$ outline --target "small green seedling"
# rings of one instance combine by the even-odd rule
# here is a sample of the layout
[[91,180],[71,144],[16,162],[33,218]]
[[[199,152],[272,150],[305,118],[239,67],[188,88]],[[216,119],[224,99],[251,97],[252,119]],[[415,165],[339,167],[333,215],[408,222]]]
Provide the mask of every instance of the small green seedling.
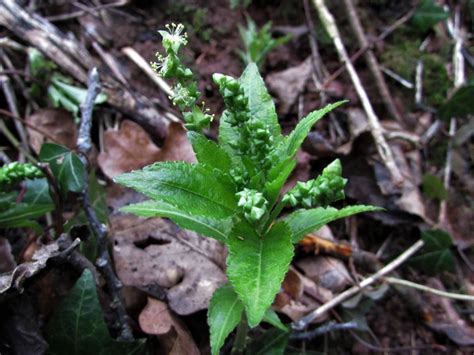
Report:
[[[35,48],[29,48],[28,53],[31,76],[36,80],[31,87],[31,93],[34,98],[41,99],[44,97],[44,87],[46,90],[48,99],[53,106],[63,108],[73,114],[77,121],[79,120],[80,105],[84,102],[87,93],[86,89],[72,85],[72,80],[56,71],[56,65],[52,62],[48,60]],[[100,93],[95,100],[95,104],[99,104],[104,103],[107,99],[106,94]]]
[[[172,25],[165,31],[160,31],[167,56],[158,56],[159,63],[154,65],[162,77],[175,79],[173,102],[182,110],[189,137],[198,160],[196,164],[181,162],[159,162],[139,170],[117,176],[115,181],[151,197],[149,201],[127,206],[122,210],[146,217],[167,217],[182,227],[218,240],[228,246],[227,268],[228,284],[217,290],[210,303],[208,317],[211,333],[212,354],[217,354],[227,337],[242,319],[247,319],[249,327],[256,327],[262,320],[276,325],[275,316],[269,309],[280,287],[294,254],[294,245],[308,233],[334,220],[361,212],[378,210],[371,206],[351,206],[339,210],[328,205],[343,198],[346,179],[342,178],[340,161],[336,160],[323,170],[320,176],[305,183],[300,183],[281,197],[281,190],[296,165],[295,154],[314,124],[327,113],[343,103],[338,102],[311,113],[300,121],[292,133],[286,136],[282,135],[274,105],[255,64],[249,64],[239,80],[223,74],[213,74],[213,80],[223,97],[226,108],[220,119],[219,139],[217,143],[205,137],[201,132],[209,123],[212,118],[203,107],[196,104],[199,94],[192,72],[182,64],[178,54],[179,50],[187,41],[181,25]],[[293,207],[297,210],[285,216],[279,215],[285,207]]]
[[286,43],[292,37],[289,35],[283,36],[276,39],[272,37],[271,31],[272,23],[268,21],[259,31],[254,21],[249,17],[247,17],[247,27],[245,28],[239,25],[239,30],[242,41],[244,45],[244,51],[239,50],[239,54],[245,66],[251,63],[256,63],[260,70],[264,62],[266,57],[269,52],[277,47]]

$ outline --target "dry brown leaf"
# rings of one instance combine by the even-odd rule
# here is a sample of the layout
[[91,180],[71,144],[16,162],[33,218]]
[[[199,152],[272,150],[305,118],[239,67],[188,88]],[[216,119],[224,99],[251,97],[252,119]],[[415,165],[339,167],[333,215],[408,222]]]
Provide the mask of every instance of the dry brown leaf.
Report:
[[312,70],[310,57],[299,65],[280,72],[277,72],[267,76],[266,81],[270,90],[278,97],[280,105],[279,109],[282,114],[287,114],[298,97],[303,91],[306,85],[307,80],[310,78]]
[[98,163],[104,174],[110,178],[125,172],[142,168],[156,161],[164,161],[181,160],[189,162],[195,162],[195,158],[192,147],[187,138],[185,129],[178,123],[174,122],[170,124],[169,131],[162,149],[156,146],[146,131],[140,125],[128,120],[122,122],[119,130],[109,130],[105,132],[104,139],[105,151],[100,153],[98,157]]
[[194,355],[199,355],[200,353],[190,333],[182,321],[170,311],[166,303],[152,298],[148,298],[148,303],[139,315],[139,323],[142,330],[146,334],[158,336],[159,340],[164,352],[169,355],[179,355],[183,354]]
[[[326,302],[332,298],[332,292],[317,285],[311,280],[301,274],[294,268],[291,266],[283,281],[281,290],[277,295],[273,307],[277,311],[286,315],[293,320],[298,320],[302,317],[318,307],[322,302]],[[317,321],[322,320],[319,317]]]
[[171,222],[159,218],[145,219],[130,215],[111,217],[112,233],[114,244],[113,253],[118,276],[125,285],[145,289],[153,285],[157,285],[167,289],[167,298],[171,309],[181,315],[187,315],[207,308],[210,299],[215,290],[226,281],[223,267],[225,256],[225,250],[222,244],[214,240],[201,237],[192,232],[181,230]]
[[[69,112],[62,109],[50,108],[43,108],[45,109],[40,109],[33,114],[27,117],[26,120],[29,124],[48,134],[57,141],[53,143],[61,144],[71,149],[74,149],[76,144],[77,128],[73,117]],[[49,140],[45,136],[36,130],[27,127],[28,134],[30,139],[30,145],[34,151],[38,154],[41,148],[42,144]]]

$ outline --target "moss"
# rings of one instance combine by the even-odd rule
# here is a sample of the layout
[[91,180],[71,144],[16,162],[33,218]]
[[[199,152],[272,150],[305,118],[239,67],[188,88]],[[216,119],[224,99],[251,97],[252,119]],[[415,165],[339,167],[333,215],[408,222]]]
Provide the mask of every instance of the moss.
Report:
[[382,61],[384,65],[394,71],[407,80],[414,82],[415,80],[416,66],[419,59],[423,60],[424,65],[423,78],[423,102],[438,109],[446,100],[448,89],[453,85],[446,70],[445,63],[449,62],[449,56],[450,50],[449,45],[443,46],[439,49],[439,54],[433,53],[420,53],[419,48],[422,39],[413,39],[413,32],[407,25],[394,35],[391,43],[387,44],[384,52],[382,55]]

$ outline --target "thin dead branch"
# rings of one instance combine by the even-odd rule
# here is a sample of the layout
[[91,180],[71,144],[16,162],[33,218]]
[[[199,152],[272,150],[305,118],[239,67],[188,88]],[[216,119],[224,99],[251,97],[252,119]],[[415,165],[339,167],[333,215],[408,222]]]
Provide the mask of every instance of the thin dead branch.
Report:
[[364,55],[365,59],[374,79],[379,92],[386,107],[391,116],[396,119],[399,123],[403,124],[403,119],[396,107],[389,89],[381,70],[377,59],[373,51],[369,46],[369,41],[366,36],[357,12],[352,0],[344,0],[345,7],[347,11],[350,24],[357,38],[360,47],[364,48],[368,47]]
[[395,259],[384,267],[369,277],[363,280],[356,286],[354,286],[341,293],[309,314],[299,320],[292,323],[292,328],[296,330],[300,330],[304,329],[315,319],[350,298],[369,286],[381,279],[386,275],[393,271],[407,260],[420,249],[424,246],[424,240],[419,240]]
[[[108,234],[107,227],[100,222],[94,209],[89,199],[89,190],[87,169],[84,178],[84,189],[81,195],[82,201],[82,205],[91,228],[96,239],[97,245],[98,258],[96,264],[100,272],[104,276],[112,301],[112,308],[116,313],[119,331],[119,339],[126,341],[133,340],[133,335],[130,327],[128,323],[128,317],[121,292],[122,284],[114,272],[111,258],[108,249]],[[82,161],[88,168],[89,166],[87,155],[92,148],[91,136],[92,118],[92,114],[95,100],[100,91],[99,77],[97,69],[93,68],[90,74],[87,94],[85,102],[81,106],[81,120],[77,142],[77,147]]]
[[312,0],[318,12],[324,26],[332,40],[341,60],[345,65],[364,108],[367,115],[369,127],[373,137],[379,154],[390,174],[395,185],[399,185],[403,182],[403,177],[396,163],[391,150],[384,136],[382,127],[359,77],[349,57],[341,37],[334,18],[325,4],[324,0]]

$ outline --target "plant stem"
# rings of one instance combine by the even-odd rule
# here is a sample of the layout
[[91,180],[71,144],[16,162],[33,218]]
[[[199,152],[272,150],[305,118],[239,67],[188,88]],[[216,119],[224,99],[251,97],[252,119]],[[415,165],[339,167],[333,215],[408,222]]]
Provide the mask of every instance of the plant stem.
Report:
[[234,355],[243,354],[244,351],[246,347],[246,342],[248,330],[248,325],[246,316],[244,311],[242,315],[241,320],[237,328],[237,330],[233,346],[231,353],[231,355]]
[[391,284],[399,285],[416,289],[442,297],[458,300],[465,301],[469,301],[474,302],[474,296],[462,294],[453,293],[440,290],[423,285],[419,284],[406,280],[393,277],[385,277],[384,279]]

